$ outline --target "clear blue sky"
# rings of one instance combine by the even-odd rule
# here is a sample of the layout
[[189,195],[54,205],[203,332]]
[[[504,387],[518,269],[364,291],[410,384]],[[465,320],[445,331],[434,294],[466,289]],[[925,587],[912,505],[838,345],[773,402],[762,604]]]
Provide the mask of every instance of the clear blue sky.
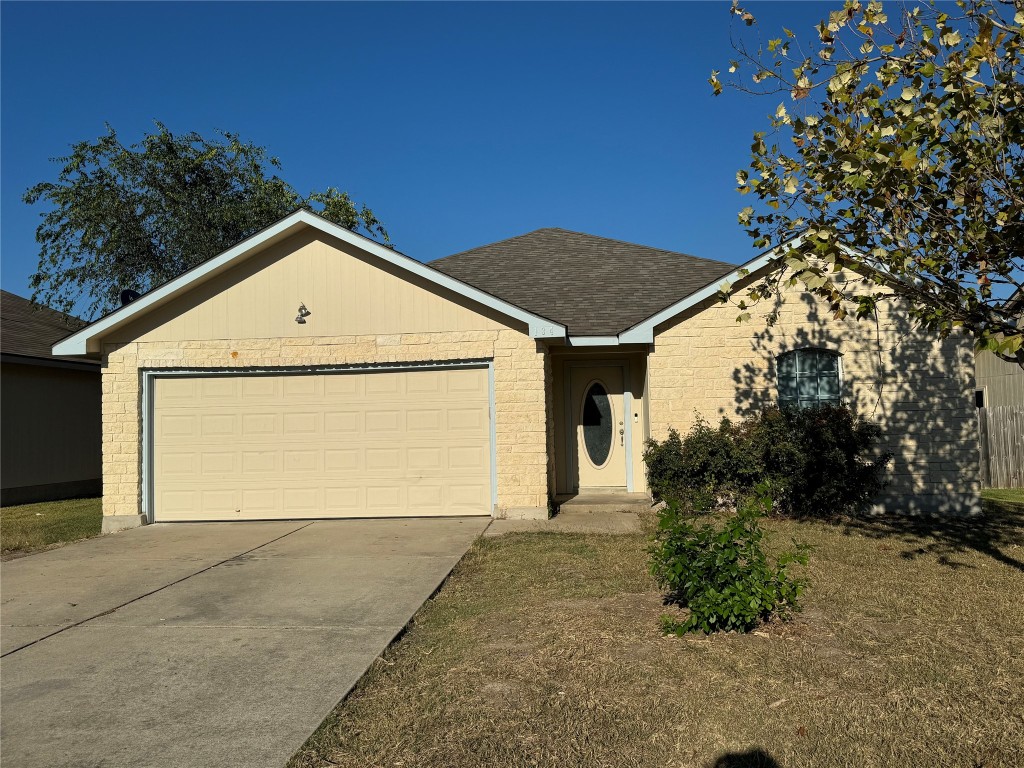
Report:
[[[776,104],[730,91],[714,99],[706,82],[711,68],[725,69],[730,58],[728,1],[697,3],[475,3],[289,3],[156,4],[2,3],[0,14],[2,196],[0,238],[3,288],[25,295],[38,256],[34,237],[39,211],[19,199],[28,185],[57,175],[49,158],[63,154],[71,142],[101,135],[105,120],[133,142],[159,118],[175,131],[228,129],[266,147],[283,162],[282,176],[302,192],[334,185],[375,209],[399,250],[424,261],[542,227],[557,226],[733,262],[743,262],[755,253],[735,217],[746,202],[734,191],[735,171],[746,164],[751,135]],[[806,34],[834,3],[762,3],[754,7],[764,28],[774,34],[783,25]]]

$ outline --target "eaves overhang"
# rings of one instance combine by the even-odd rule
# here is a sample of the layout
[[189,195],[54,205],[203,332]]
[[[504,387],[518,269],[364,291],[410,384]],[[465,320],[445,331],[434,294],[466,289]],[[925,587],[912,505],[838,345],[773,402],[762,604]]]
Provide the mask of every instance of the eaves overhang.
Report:
[[305,210],[298,210],[218,255],[145,294],[131,303],[116,310],[53,345],[53,354],[63,356],[86,356],[99,353],[102,337],[147,313],[183,295],[196,286],[238,265],[254,254],[283,240],[307,227],[311,227],[360,249],[400,269],[527,325],[530,337],[540,339],[564,339],[567,334],[566,326],[521,308],[447,275],[425,264]]
[[802,234],[761,254],[742,265],[732,272],[678,301],[639,323],[619,333],[617,337],[620,344],[632,343],[653,344],[656,327],[670,321],[683,313],[720,293],[724,286],[730,285],[750,275],[763,269],[781,257],[785,253],[801,246],[803,242]]

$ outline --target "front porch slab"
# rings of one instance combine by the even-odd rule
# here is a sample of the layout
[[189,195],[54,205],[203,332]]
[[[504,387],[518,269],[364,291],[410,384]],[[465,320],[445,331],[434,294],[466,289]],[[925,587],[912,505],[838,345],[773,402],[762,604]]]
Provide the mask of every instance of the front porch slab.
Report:
[[650,496],[644,493],[632,493],[616,489],[582,489],[580,493],[555,497],[559,510],[559,516],[568,513],[582,512],[593,513],[629,512],[639,514],[648,511],[652,508],[653,502]]

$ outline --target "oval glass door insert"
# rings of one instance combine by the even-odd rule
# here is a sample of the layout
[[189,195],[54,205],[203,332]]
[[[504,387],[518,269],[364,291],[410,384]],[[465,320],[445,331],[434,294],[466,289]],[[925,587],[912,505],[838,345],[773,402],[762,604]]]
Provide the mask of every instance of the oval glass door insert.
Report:
[[613,422],[610,399],[606,390],[600,382],[594,382],[588,389],[583,400],[581,423],[585,448],[591,462],[598,467],[604,465],[609,456],[613,438]]

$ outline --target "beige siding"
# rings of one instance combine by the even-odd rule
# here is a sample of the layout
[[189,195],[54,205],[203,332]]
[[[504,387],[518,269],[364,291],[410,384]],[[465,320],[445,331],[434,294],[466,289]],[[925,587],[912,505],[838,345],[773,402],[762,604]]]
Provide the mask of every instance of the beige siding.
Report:
[[488,515],[492,514],[488,378],[486,368],[289,375],[173,376],[154,380],[153,434],[154,516],[156,521],[355,517]]
[[1024,405],[1024,369],[1019,365],[1005,361],[986,351],[976,353],[976,387],[986,389],[986,407],[1015,406]]
[[[427,333],[449,331],[494,330],[504,327],[483,307],[466,307],[443,289],[428,284],[345,243],[309,229],[271,247],[229,271],[196,287],[191,293],[110,334],[106,342],[167,342],[253,338],[303,338],[375,334]],[[311,313],[303,325],[294,321],[301,302]]]
[[943,342],[916,330],[903,312],[891,302],[880,308],[878,322],[836,319],[812,296],[794,289],[787,293],[775,327],[767,327],[765,317],[771,307],[757,307],[752,321],[738,325],[736,307],[712,303],[658,330],[649,362],[650,400],[652,435],[662,439],[671,426],[685,432],[699,415],[714,423],[722,416],[739,417],[777,400],[775,357],[782,352],[807,346],[823,347],[842,353],[844,400],[884,428],[886,448],[896,454],[883,504],[886,509],[968,511],[977,508],[979,487],[979,457],[973,401],[974,374],[971,343],[957,336]]
[[98,370],[81,370],[47,366],[4,363],[0,368],[0,402],[3,442],[0,452],[0,474],[6,504],[65,497],[82,493],[98,493],[101,472],[100,449],[100,374]]

